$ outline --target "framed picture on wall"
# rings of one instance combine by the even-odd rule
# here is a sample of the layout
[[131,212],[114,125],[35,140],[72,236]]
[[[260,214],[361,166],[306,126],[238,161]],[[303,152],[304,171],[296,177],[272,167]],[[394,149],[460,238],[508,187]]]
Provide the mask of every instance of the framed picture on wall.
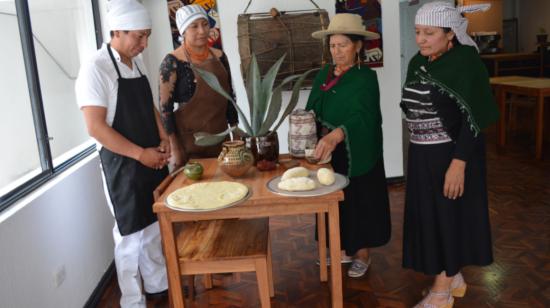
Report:
[[185,5],[192,4],[199,5],[207,12],[210,29],[209,46],[220,49],[222,48],[220,26],[219,15],[217,9],[217,0],[167,0],[171,30],[172,34],[174,48],[180,46],[182,40],[176,24],[176,18],[175,18],[177,9]]
[[380,0],[336,0],[335,9],[336,7],[336,13],[351,13],[360,15],[362,17],[366,30],[380,34],[380,39],[372,40],[365,40],[363,43],[363,51],[365,60],[364,63],[371,67],[379,67],[383,66],[383,55],[382,32],[382,20]]

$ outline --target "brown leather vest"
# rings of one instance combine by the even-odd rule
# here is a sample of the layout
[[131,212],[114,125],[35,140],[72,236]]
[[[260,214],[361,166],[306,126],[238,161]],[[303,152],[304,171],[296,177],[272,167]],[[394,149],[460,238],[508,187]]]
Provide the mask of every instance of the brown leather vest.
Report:
[[178,109],[175,113],[176,131],[178,139],[184,155],[183,163],[192,158],[198,158],[217,157],[222,148],[221,144],[213,146],[204,147],[195,145],[193,134],[197,132],[205,132],[213,134],[219,133],[227,129],[227,118],[226,113],[228,100],[214,90],[199,76],[195,70],[197,68],[211,72],[216,76],[221,86],[229,93],[229,74],[221,62],[213,53],[212,57],[199,64],[194,64],[190,67],[193,69],[196,82],[196,86],[194,94],[190,100]]

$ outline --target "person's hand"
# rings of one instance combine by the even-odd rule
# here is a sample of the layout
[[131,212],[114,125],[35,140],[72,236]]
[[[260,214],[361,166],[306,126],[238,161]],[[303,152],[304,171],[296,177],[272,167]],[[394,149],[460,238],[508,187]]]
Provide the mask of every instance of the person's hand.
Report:
[[162,153],[166,153],[170,155],[171,151],[170,148],[170,144],[169,140],[165,139],[161,139],[161,141],[158,147],[158,151]]
[[314,158],[322,161],[328,159],[331,154],[339,143],[343,141],[346,136],[341,128],[337,128],[332,131],[320,139],[317,144],[315,150],[314,154]]
[[462,196],[464,192],[464,177],[466,162],[458,159],[453,159],[445,175],[445,179],[443,191],[443,195],[448,198],[453,200],[457,198]]
[[143,150],[139,156],[138,161],[144,165],[150,168],[155,169],[161,169],[167,165],[170,154],[168,153],[163,153],[158,150],[158,147],[151,147],[143,149]]

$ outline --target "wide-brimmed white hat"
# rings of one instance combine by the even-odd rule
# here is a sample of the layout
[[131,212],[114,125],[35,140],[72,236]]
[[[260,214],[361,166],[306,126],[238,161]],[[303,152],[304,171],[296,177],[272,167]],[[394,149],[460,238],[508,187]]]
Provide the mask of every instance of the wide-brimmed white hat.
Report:
[[339,13],[334,16],[331,20],[329,24],[328,29],[324,30],[317,31],[312,33],[312,37],[318,39],[322,39],[328,35],[339,34],[343,34],[360,35],[365,37],[365,39],[370,40],[379,39],[380,35],[377,33],[365,30],[365,28],[362,22],[362,19],[360,15],[348,13]]

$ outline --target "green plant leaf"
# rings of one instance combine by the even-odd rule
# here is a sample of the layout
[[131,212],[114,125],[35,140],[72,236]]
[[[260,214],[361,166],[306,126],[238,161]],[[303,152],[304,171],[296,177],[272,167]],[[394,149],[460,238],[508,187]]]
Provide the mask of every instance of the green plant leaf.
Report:
[[259,129],[259,124],[262,121],[258,122],[259,115],[258,114],[258,105],[262,97],[262,92],[260,71],[255,54],[253,54],[252,57],[246,82],[246,90],[249,104],[250,112],[251,135],[256,136]]
[[234,132],[235,133],[242,137],[249,137],[250,135],[242,130],[238,127],[235,127]]
[[260,131],[258,135],[262,136],[269,132],[271,127],[277,119],[278,116],[281,112],[282,99],[282,95],[283,87],[288,83],[301,76],[302,75],[296,74],[298,75],[293,75],[286,78],[274,89],[269,106],[268,112],[264,122],[261,127]]
[[233,99],[223,88],[220,84],[216,76],[212,73],[208,71],[194,67],[194,69],[205,82],[214,90],[229,100],[233,101]]
[[294,85],[292,91],[291,97],[287,106],[283,114],[279,120],[279,121],[272,131],[272,132],[276,131],[288,115],[293,111],[297,104],[299,96],[300,96],[300,89],[303,82],[308,75],[312,72],[319,70],[320,69],[316,68],[307,71],[300,76],[300,77]]
[[[274,64],[268,71],[264,76],[262,83],[262,93],[261,98],[258,103],[256,107],[258,108],[258,118],[256,119],[258,122],[258,135],[261,136],[261,128],[266,118],[266,112],[268,109],[268,105],[272,105],[271,104],[270,100],[272,100],[273,88],[274,83],[281,65],[283,62],[286,54],[274,63]],[[280,105],[279,107],[276,109],[280,109]]]
[[236,109],[239,115],[240,122],[244,127],[246,132],[250,135],[252,135],[252,130],[249,123],[246,118],[244,114],[232,97],[226,92],[220,84],[217,78],[213,73],[194,67],[194,69],[203,80],[215,91],[229,100],[233,105]]
[[216,145],[220,143],[225,140],[228,134],[232,131],[236,129],[236,127],[231,127],[220,133],[216,134],[212,134],[204,132],[198,132],[193,134],[195,139],[195,144],[199,146],[209,146]]

